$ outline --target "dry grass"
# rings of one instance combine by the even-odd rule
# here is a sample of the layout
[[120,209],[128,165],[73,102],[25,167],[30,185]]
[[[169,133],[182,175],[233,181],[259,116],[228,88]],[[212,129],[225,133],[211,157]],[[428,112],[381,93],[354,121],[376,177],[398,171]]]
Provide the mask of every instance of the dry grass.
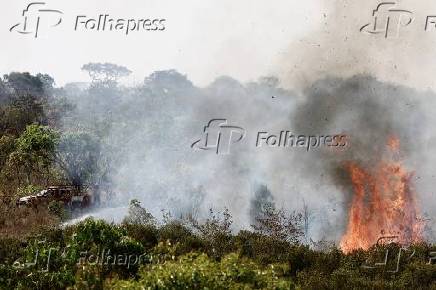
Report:
[[0,237],[7,237],[22,238],[36,233],[43,227],[53,226],[59,224],[59,218],[49,213],[48,208],[42,206],[38,208],[18,207],[11,203],[0,202]]

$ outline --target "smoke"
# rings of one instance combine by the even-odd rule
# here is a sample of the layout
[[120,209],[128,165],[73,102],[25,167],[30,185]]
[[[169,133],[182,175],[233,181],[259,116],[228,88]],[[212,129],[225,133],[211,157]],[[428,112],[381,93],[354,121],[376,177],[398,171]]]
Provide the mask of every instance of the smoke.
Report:
[[[129,199],[137,198],[157,216],[162,208],[171,211],[174,216],[187,213],[206,214],[209,208],[229,208],[238,227],[250,227],[249,213],[250,203],[258,184],[265,183],[284,201],[289,189],[282,180],[291,180],[292,170],[280,157],[280,151],[255,147],[256,132],[268,130],[275,133],[289,127],[288,117],[292,110],[297,95],[291,91],[281,89],[276,78],[262,78],[255,82],[243,84],[229,77],[221,77],[205,88],[196,87],[183,75],[175,71],[163,71],[154,73],[145,79],[144,83],[135,87],[107,87],[96,85],[67,85],[64,89],[70,101],[76,104],[76,111],[64,120],[65,130],[84,130],[94,132],[101,140],[102,159],[107,161],[108,173],[103,187],[115,194],[115,206],[127,205]],[[202,136],[204,126],[213,118],[227,119],[229,124],[243,127],[248,134],[242,142],[234,145],[230,155],[217,155],[212,152],[194,151],[190,145]]]
[[[381,157],[387,138],[392,134],[398,136],[407,166],[416,171],[416,187],[422,201],[432,198],[431,190],[436,173],[431,165],[435,159],[434,145],[436,137],[432,129],[436,121],[431,111],[435,97],[435,93],[418,89],[433,87],[434,64],[428,61],[432,40],[420,30],[405,30],[399,38],[386,40],[359,33],[359,27],[371,20],[371,13],[378,3],[342,1],[320,11],[318,16],[326,19],[322,27],[290,45],[288,51],[278,66],[283,73],[282,84],[276,78],[268,77],[244,84],[227,76],[219,77],[207,87],[197,87],[186,76],[174,71],[156,72],[145,78],[144,83],[131,87],[96,88],[87,84],[68,84],[64,89],[70,101],[76,104],[76,112],[64,120],[66,129],[71,130],[79,128],[95,132],[102,142],[102,156],[109,170],[104,180],[107,190],[116,193],[113,202],[117,206],[126,206],[131,198],[138,199],[157,216],[162,208],[177,215],[190,212],[202,217],[210,207],[219,208],[228,207],[234,216],[235,225],[240,228],[249,227],[261,184],[266,185],[270,194],[267,199],[289,210],[301,210],[304,206],[310,213],[310,224],[306,225],[309,238],[338,240],[344,229],[350,192],[344,174],[337,170],[344,161],[353,159],[368,165]],[[277,135],[285,129],[297,134],[312,135],[344,134],[348,136],[349,145],[339,153],[320,148],[307,152],[305,148],[255,147],[257,132],[266,132]],[[217,155],[209,151],[193,151],[190,144],[202,137],[203,127],[214,118],[226,119],[232,125],[244,128],[247,134],[244,140],[234,145],[229,155]],[[436,212],[434,202],[426,202],[423,206],[424,213],[432,217]],[[421,8],[416,3],[405,1],[398,4],[414,7]],[[426,11],[417,11],[415,15],[420,20]]]
[[[434,150],[435,134],[433,129],[435,122],[433,109],[435,98],[433,76],[436,70],[435,64],[432,60],[435,41],[434,34],[424,29],[426,17],[436,11],[436,5],[432,2],[395,1],[395,8],[412,11],[413,22],[406,27],[400,27],[399,35],[387,38],[382,35],[369,34],[358,31],[365,24],[373,22],[372,12],[382,2],[376,1],[357,2],[353,1],[334,2],[320,11],[318,17],[323,19],[323,25],[291,44],[288,51],[280,61],[281,71],[288,86],[302,92],[303,97],[295,114],[291,114],[290,119],[296,131],[306,134],[320,134],[343,133],[347,135],[349,142],[347,150],[339,152],[327,151],[319,151],[296,158],[308,183],[326,182],[333,185],[343,193],[342,206],[346,211],[351,192],[348,178],[341,169],[345,161],[353,160],[364,166],[369,166],[386,154],[385,150],[387,139],[393,135],[399,137],[401,154],[409,170],[415,173],[413,183],[417,190],[424,216],[431,219],[435,213],[435,207],[433,189],[435,170],[431,165],[436,155]],[[328,227],[327,231],[340,232],[346,218],[337,219],[336,228]]]
[[[436,95],[398,85],[382,82],[368,75],[359,75],[349,78],[326,78],[313,83],[300,94],[280,88],[276,78],[262,78],[255,82],[243,84],[229,77],[221,77],[205,88],[196,87],[184,76],[174,71],[161,71],[148,76],[143,84],[135,87],[117,87],[96,89],[92,86],[69,86],[65,88],[70,101],[76,102],[76,112],[64,120],[67,130],[79,128],[95,132],[102,142],[102,159],[107,160],[108,174],[104,181],[106,189],[115,194],[112,206],[125,207],[130,199],[137,198],[157,216],[163,208],[176,216],[189,213],[200,217],[207,214],[209,208],[228,208],[233,213],[236,226],[242,228],[250,226],[263,184],[268,186],[268,199],[288,210],[300,210],[307,205],[311,217],[308,232],[311,239],[338,239],[343,230],[351,190],[347,186],[347,177],[338,170],[344,161],[355,160],[369,165],[381,157],[388,137],[393,134],[400,138],[402,153],[408,165],[419,173],[432,158],[426,144],[431,140],[429,126],[422,126],[433,120],[424,104],[430,104]],[[256,147],[257,132],[266,132],[278,135],[283,130],[288,130],[298,135],[347,135],[347,147],[339,152],[323,148],[315,148],[310,151],[297,147]],[[204,126],[213,118],[227,119],[230,125],[240,126],[246,130],[246,139],[232,146],[230,155],[218,155],[211,151],[194,151],[190,145],[202,136]],[[433,180],[426,179],[419,182],[419,186],[428,189]]]
[[[381,158],[389,138],[395,136],[399,138],[401,143],[401,150],[404,157],[418,160],[424,139],[425,125],[428,117],[423,106],[431,104],[435,95],[429,92],[425,93],[398,85],[381,82],[368,75],[358,75],[347,79],[337,78],[330,78],[317,81],[304,91],[305,99],[300,105],[295,115],[291,115],[291,122],[295,125],[296,131],[314,135],[318,135],[339,132],[347,136],[347,146],[340,152],[332,150],[318,151],[303,156],[314,160],[310,164],[308,171],[317,171],[328,165],[340,163],[349,160],[355,160],[365,165],[373,164]],[[332,168],[323,168],[329,172],[333,172]]]
[[[372,13],[382,1],[354,1],[346,0],[344,1],[332,1],[321,8],[317,14],[311,16],[315,21],[322,20],[321,25],[308,33],[298,40],[291,43],[283,56],[278,59],[277,66],[287,86],[301,90],[318,80],[328,77],[338,77],[347,78],[359,74],[371,75],[381,81],[400,84],[419,89],[436,88],[432,77],[436,72],[436,63],[432,61],[436,39],[433,30],[425,31],[426,16],[435,15],[436,9],[435,1],[426,0],[417,2],[409,0],[393,1],[395,9],[403,9],[412,12],[413,21],[410,25],[400,28],[398,37],[394,33],[387,39],[380,34],[371,34],[359,31],[363,25],[374,22]],[[391,15],[391,27],[395,25],[395,15]],[[379,22],[384,20],[381,16]]]

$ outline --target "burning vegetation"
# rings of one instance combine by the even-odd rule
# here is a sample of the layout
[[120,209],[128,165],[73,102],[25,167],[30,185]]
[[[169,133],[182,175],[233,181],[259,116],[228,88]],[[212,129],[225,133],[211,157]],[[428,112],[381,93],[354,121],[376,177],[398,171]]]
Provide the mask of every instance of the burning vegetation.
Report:
[[[160,71],[148,76],[140,87],[121,87],[112,79],[122,72],[100,76],[100,70],[111,65],[91,65],[93,81],[89,84],[54,88],[51,82],[26,74],[11,74],[2,81],[6,90],[0,103],[0,123],[4,127],[0,140],[0,237],[0,278],[0,289],[60,289],[181,288],[231,288],[237,285],[266,289],[414,289],[435,286],[434,246],[414,242],[424,240],[420,209],[412,180],[414,175],[405,164],[420,164],[416,144],[423,140],[419,125],[424,123],[418,98],[424,96],[413,90],[360,75],[347,79],[335,78],[320,80],[304,91],[304,99],[298,101],[293,93],[280,88],[275,80],[269,78],[245,85],[228,78],[222,78],[206,88],[195,87],[186,77],[175,71]],[[242,152],[235,147],[230,159],[195,154],[175,145],[188,144],[197,133],[198,121],[223,113],[235,117],[244,103],[251,104],[249,115],[241,115],[240,124],[247,124],[246,131],[254,132],[273,116],[275,126],[294,126],[293,131],[316,137],[338,131],[348,137],[343,150],[315,150],[301,154],[250,151]],[[105,206],[114,217],[119,207],[133,197],[139,198],[130,205],[128,215],[120,224],[85,218],[94,205]],[[393,254],[401,253],[403,244],[410,244],[416,256],[401,256],[402,265],[395,276],[390,274]],[[147,257],[144,264],[106,263],[114,257]],[[203,213],[208,203],[218,208],[225,203],[231,207],[220,215]],[[379,250],[390,249],[387,265],[372,265],[367,261],[380,261]],[[295,201],[298,190],[304,194],[303,209],[289,207],[287,201]],[[398,244],[372,247],[381,238],[394,236]],[[32,90],[15,88],[17,80],[40,84]],[[105,263],[88,263],[88,256],[105,256]],[[283,181],[290,182],[295,181],[290,191],[278,190]],[[79,218],[71,220],[73,203],[77,203]],[[155,215],[159,206],[170,211],[161,218]],[[188,115],[181,104],[196,103]],[[32,267],[25,266],[36,254],[40,260]],[[260,179],[262,185],[247,186],[248,181]],[[39,98],[45,91],[52,92],[46,99]],[[52,189],[52,184],[68,184]],[[393,131],[398,137],[386,138]],[[61,100],[74,105],[63,106]],[[426,152],[427,164],[432,156]],[[270,95],[278,97],[270,102]],[[361,248],[367,251],[352,251]]]
[[387,143],[387,150],[385,158],[381,160],[372,168],[365,168],[354,162],[348,162],[345,167],[349,174],[354,193],[350,208],[347,229],[340,243],[341,249],[347,253],[360,248],[367,250],[380,238],[386,236],[395,237],[400,244],[408,244],[422,240],[423,223],[419,218],[419,210],[416,203],[416,194],[413,189],[412,180],[413,172],[408,171],[402,163],[400,153],[400,143],[398,138],[392,136]]

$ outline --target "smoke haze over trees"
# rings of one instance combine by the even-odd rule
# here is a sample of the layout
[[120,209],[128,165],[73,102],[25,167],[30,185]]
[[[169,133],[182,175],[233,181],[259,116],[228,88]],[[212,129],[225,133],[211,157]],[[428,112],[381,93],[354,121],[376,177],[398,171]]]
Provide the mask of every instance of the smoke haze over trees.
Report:
[[[207,87],[197,87],[184,75],[174,70],[157,71],[144,78],[143,84],[124,86],[119,81],[131,71],[119,65],[91,63],[82,67],[90,73],[90,83],[71,83],[56,88],[54,78],[45,74],[12,73],[4,77],[0,82],[2,130],[0,144],[3,148],[1,158],[4,195],[15,195],[17,187],[54,182],[96,186],[108,196],[112,196],[111,206],[119,207],[121,217],[126,213],[129,199],[137,199],[157,217],[162,209],[167,209],[175,216],[190,214],[206,217],[209,208],[228,208],[233,214],[235,228],[247,228],[255,224],[255,213],[266,204],[275,204],[277,212],[284,208],[290,212],[305,208],[306,216],[305,234],[314,239],[338,240],[344,228],[344,219],[350,194],[343,186],[338,186],[337,177],[324,161],[330,159],[338,161],[352,157],[348,151],[338,159],[321,151],[306,152],[303,148],[256,148],[255,143],[257,133],[263,131],[278,135],[283,129],[298,134],[326,134],[347,133],[352,140],[362,140],[362,148],[378,144],[371,141],[369,133],[374,132],[373,139],[382,138],[372,129],[381,117],[398,130],[406,145],[418,145],[432,138],[424,133],[427,128],[416,127],[420,118],[432,118],[420,104],[432,97],[432,93],[418,94],[415,90],[383,83],[371,77],[359,75],[349,79],[329,78],[317,81],[300,94],[283,88],[276,77],[265,77],[243,84],[228,76],[219,77]],[[48,126],[59,135],[50,165],[43,170],[16,174],[18,167],[12,162],[17,153],[16,140],[33,124]],[[234,146],[229,156],[193,151],[190,145],[201,137],[203,127],[213,118],[227,119],[230,125],[239,126],[247,130],[246,138]],[[395,96],[398,109],[408,104],[414,108],[414,115],[398,115],[395,108],[388,114],[384,113]],[[420,158],[414,147],[407,156],[409,164],[415,164]],[[425,180],[416,185],[425,194],[431,183]],[[355,117],[367,120],[366,126],[354,124]],[[365,92],[368,87],[380,89],[367,96]],[[388,126],[380,126],[381,133],[389,130]],[[372,112],[378,116],[372,117],[365,112]],[[428,166],[424,162],[416,170]],[[424,208],[426,214],[431,215],[431,211]]]

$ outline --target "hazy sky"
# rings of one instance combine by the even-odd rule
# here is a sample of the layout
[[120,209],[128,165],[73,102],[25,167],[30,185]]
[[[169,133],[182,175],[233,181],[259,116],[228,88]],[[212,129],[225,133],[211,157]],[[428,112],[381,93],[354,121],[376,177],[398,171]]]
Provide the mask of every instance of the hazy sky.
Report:
[[[22,11],[32,1],[28,0],[4,0],[0,13],[0,36],[1,42],[0,73],[15,71],[46,72],[54,76],[59,85],[73,81],[84,81],[89,78],[79,68],[87,62],[112,62],[126,66],[134,72],[129,82],[142,82],[143,78],[153,71],[174,68],[185,74],[198,85],[205,86],[219,75],[229,75],[241,81],[250,81],[264,75],[278,75],[287,87],[303,87],[318,79],[328,75],[350,76],[357,73],[368,73],[382,80],[404,84],[412,87],[436,90],[434,79],[436,72],[436,35],[435,16],[425,32],[426,16],[436,15],[436,2],[431,0],[401,0],[391,7],[383,6],[378,23],[382,23],[387,9],[400,9],[410,11],[412,19],[411,25],[405,25],[410,14],[391,13],[391,33],[399,25],[399,35],[386,39],[380,34],[363,33],[359,31],[362,26],[373,22],[372,13],[382,1],[376,0],[361,1],[351,0],[332,1],[328,0],[276,0],[272,2],[264,0],[219,0],[211,1],[189,0],[180,1],[160,0],[46,0],[46,8],[63,11],[62,24],[52,28],[47,25],[55,22],[57,15],[42,14],[38,38],[9,31],[12,26],[23,22]],[[76,16],[81,15],[91,18],[98,18],[100,14],[106,14],[115,19],[122,18],[129,19],[166,18],[165,31],[137,31],[126,36],[122,31],[74,31]],[[398,25],[398,16],[403,17]]]
[[[46,0],[46,9],[62,10],[63,23],[51,29],[43,20],[49,22],[53,14],[45,14],[40,26],[38,38],[9,31],[12,26],[23,21],[21,14],[23,9],[32,1],[20,0],[4,1],[1,9],[0,26],[1,49],[0,60],[0,74],[14,71],[47,72],[54,76],[59,84],[71,81],[86,81],[88,76],[80,71],[81,65],[88,62],[112,62],[126,66],[134,72],[131,81],[140,81],[152,71],[173,68],[189,75],[189,78],[199,85],[206,85],[217,76],[227,74],[244,81],[275,72],[277,65],[289,44],[320,24],[323,6],[317,1],[276,0],[273,5],[270,1],[231,0],[209,1],[188,0],[180,1],[158,0],[77,0],[73,1],[61,0]],[[127,36],[121,32],[73,31],[77,15],[85,15],[90,18],[98,18],[99,14],[108,14],[113,18],[166,18],[166,30],[158,32],[150,31],[135,32]]]

